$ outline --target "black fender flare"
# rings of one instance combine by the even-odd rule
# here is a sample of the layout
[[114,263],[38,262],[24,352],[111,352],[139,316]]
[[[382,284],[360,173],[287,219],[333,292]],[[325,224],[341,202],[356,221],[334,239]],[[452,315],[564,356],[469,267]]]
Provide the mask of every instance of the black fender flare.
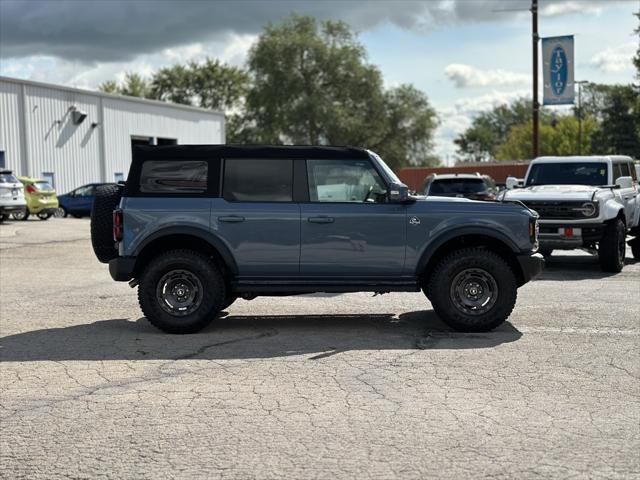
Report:
[[416,273],[418,276],[422,273],[432,258],[436,251],[446,243],[458,237],[470,235],[480,235],[491,238],[504,244],[516,255],[520,250],[516,244],[508,237],[502,233],[493,229],[481,227],[460,227],[443,232],[439,236],[432,240],[423,252],[417,264]]
[[136,248],[134,255],[137,256],[150,244],[155,241],[164,237],[179,235],[195,237],[206,242],[219,253],[222,259],[231,272],[235,275],[238,273],[238,269],[237,264],[230,250],[218,236],[208,231],[201,228],[190,226],[176,226],[163,228],[154,232],[144,239]]

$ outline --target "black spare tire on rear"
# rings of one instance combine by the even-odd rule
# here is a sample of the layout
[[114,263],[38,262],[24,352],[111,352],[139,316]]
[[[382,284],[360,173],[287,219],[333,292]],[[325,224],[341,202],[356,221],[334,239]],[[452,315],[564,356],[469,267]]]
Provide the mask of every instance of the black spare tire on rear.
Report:
[[123,185],[104,185],[97,188],[91,212],[91,239],[94,252],[99,261],[103,263],[107,263],[118,256],[113,237],[113,212],[117,207],[122,196]]

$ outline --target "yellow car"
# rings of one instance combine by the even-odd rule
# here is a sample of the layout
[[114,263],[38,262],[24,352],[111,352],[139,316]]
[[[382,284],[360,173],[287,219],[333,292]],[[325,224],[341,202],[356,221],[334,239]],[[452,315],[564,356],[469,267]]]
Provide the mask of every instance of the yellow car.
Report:
[[55,190],[47,181],[41,179],[26,177],[18,177],[18,179],[24,186],[24,194],[27,205],[26,211],[22,211],[11,214],[17,220],[27,220],[31,214],[35,215],[42,220],[46,220],[54,214],[58,207],[58,201]]

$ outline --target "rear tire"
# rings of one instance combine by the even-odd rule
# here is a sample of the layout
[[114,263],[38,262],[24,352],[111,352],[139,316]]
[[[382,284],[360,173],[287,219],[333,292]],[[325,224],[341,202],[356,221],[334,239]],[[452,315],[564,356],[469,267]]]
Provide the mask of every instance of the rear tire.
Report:
[[181,249],[164,252],[150,261],[141,275],[138,291],[139,303],[143,313],[150,323],[166,333],[185,334],[198,332],[210,323],[220,311],[225,303],[226,293],[225,282],[220,270],[212,259],[201,253],[190,250]]
[[625,226],[621,219],[616,219],[607,224],[604,235],[599,245],[598,253],[599,261],[602,271],[607,272],[618,273],[623,269],[626,252],[625,237]]
[[54,215],[56,218],[66,218],[68,215],[68,213],[64,207],[58,207],[55,212]]
[[431,274],[428,288],[430,300],[438,316],[449,326],[455,330],[465,332],[487,332],[497,327],[507,319],[514,308],[517,296],[517,283],[514,273],[504,259],[496,253],[485,248],[473,247],[457,250],[447,255],[435,268]]
[[93,205],[91,212],[91,241],[94,252],[99,261],[103,263],[107,263],[118,256],[118,252],[113,239],[113,212],[117,207],[120,201],[122,194],[122,186],[116,185],[104,185],[97,188]]
[[21,211],[13,213],[12,216],[15,220],[22,221],[26,221],[29,217],[30,215],[28,209],[26,209]]

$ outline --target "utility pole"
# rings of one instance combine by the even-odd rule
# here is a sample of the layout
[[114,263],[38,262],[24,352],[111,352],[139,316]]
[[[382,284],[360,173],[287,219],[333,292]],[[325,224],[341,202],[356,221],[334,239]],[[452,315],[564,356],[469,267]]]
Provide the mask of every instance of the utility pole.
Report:
[[538,30],[538,0],[532,0],[531,4],[532,22],[532,38],[533,70],[533,101],[532,106],[533,136],[532,140],[533,144],[532,153],[533,151],[533,158],[539,157],[539,110],[540,106],[538,100],[538,43],[539,39]]
[[577,109],[578,123],[579,121],[578,128],[578,155],[582,155],[582,123],[583,117],[581,95],[581,88],[583,84],[587,84],[590,82],[582,80],[584,81],[577,81],[573,82],[578,86],[578,105]]

